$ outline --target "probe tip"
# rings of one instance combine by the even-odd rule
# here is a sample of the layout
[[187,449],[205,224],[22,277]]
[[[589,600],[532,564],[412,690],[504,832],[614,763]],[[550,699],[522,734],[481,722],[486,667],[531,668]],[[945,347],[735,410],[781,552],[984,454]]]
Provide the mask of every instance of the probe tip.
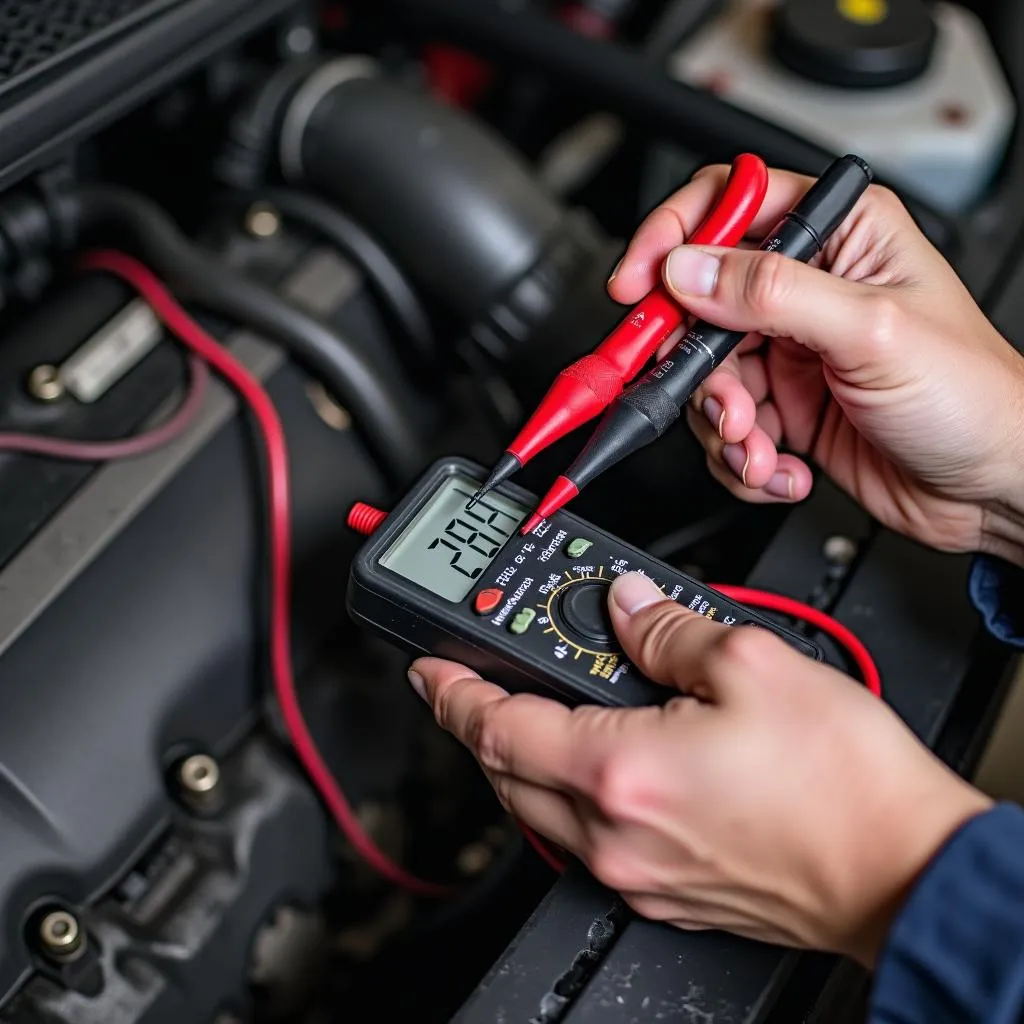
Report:
[[534,516],[523,530],[524,534],[529,532],[545,519],[549,518],[571,500],[578,495],[579,491],[578,485],[565,476],[559,476],[538,507]]
[[543,522],[544,517],[535,512],[527,521],[521,530],[521,535],[526,535],[530,533]]
[[495,464],[490,474],[485,482],[472,497],[468,507],[472,507],[488,493],[522,468],[522,463],[517,457],[506,451]]

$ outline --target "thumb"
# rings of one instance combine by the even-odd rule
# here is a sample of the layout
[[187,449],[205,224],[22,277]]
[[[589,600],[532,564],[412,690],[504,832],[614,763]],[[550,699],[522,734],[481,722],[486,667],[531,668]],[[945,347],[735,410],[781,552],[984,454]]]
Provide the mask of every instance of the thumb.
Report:
[[617,578],[610,587],[609,608],[613,626],[627,656],[643,674],[653,681],[707,701],[718,702],[722,696],[722,680],[708,671],[709,664],[731,630],[726,626],[713,622],[665,596],[649,578],[639,573],[631,572]]
[[817,353],[838,373],[851,373],[877,363],[880,351],[898,333],[894,318],[899,310],[888,287],[850,281],[776,253],[685,245],[671,251],[662,270],[666,287],[694,316],[731,330],[760,333],[769,337],[789,337]]

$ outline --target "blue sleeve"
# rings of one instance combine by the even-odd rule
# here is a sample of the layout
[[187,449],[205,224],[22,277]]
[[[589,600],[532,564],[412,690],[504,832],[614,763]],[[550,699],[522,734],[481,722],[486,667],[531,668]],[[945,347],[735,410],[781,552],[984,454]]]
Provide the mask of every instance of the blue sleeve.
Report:
[[1024,809],[1006,803],[970,821],[955,834],[918,881],[891,932],[877,968],[870,1024],[1019,1024],[1024,1018]]
[[972,565],[968,583],[969,597],[981,616],[987,629],[998,639],[1017,648],[1024,648],[1024,570],[990,556],[977,556]]

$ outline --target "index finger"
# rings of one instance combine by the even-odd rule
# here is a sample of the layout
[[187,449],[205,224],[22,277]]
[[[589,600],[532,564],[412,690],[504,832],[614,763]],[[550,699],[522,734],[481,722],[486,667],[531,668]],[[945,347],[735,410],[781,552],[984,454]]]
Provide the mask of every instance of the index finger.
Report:
[[574,791],[574,769],[578,762],[574,755],[575,733],[570,709],[554,701],[527,694],[510,695],[503,689],[482,679],[474,672],[460,665],[434,658],[421,658],[410,669],[423,680],[425,698],[432,708],[439,724],[467,747],[485,770],[512,776],[545,788]]
[[[714,165],[698,171],[690,182],[662,203],[646,217],[634,234],[624,256],[608,286],[611,297],[621,303],[636,303],[661,283],[661,267],[669,252],[689,239],[709,212],[728,179],[730,168],[725,165]],[[767,196],[750,229],[750,235],[761,239],[813,184],[811,178],[788,171],[770,170]]]

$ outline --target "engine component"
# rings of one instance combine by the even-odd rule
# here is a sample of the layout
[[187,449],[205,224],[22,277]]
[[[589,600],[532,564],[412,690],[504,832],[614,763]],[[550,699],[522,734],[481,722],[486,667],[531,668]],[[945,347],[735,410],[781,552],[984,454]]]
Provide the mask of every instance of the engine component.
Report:
[[797,74],[817,82],[847,88],[873,88],[899,85],[915,80],[925,73],[932,55],[937,32],[931,11],[923,0],[842,0],[826,5],[810,0],[781,0],[774,12],[772,40],[774,54],[782,64]]
[[[228,760],[223,784],[228,792],[222,812],[214,818],[178,812],[137,863],[100,902],[77,915],[66,910],[47,910],[37,926],[41,958],[37,973],[0,1013],[2,1024],[111,1024],[116,1021],[162,1024],[211,1021],[220,1013],[250,1011],[241,997],[238,980],[251,977],[265,999],[272,989],[275,1004],[293,1008],[301,1002],[307,971],[288,971],[286,984],[267,966],[265,947],[274,942],[276,958],[285,962],[306,946],[301,929],[259,931],[271,919],[295,921],[322,900],[332,882],[326,821],[309,788],[264,739],[254,738]],[[255,947],[249,940],[259,932]]]
[[[237,738],[262,693],[255,670],[262,630],[252,592],[260,523],[243,430],[232,399],[219,386],[209,396],[202,415],[181,442],[140,459],[104,466],[13,458],[0,459],[0,589],[9,596],[0,606],[0,683],[5,698],[0,740],[0,803],[5,808],[0,860],[0,905],[7,926],[0,934],[0,1001],[9,1020],[42,1020],[108,1021],[116,991],[135,1008],[124,1020],[205,1020],[217,1007],[202,1001],[239,991],[236,955],[246,950],[251,929],[291,893],[313,901],[328,870],[325,819],[308,786],[287,768],[287,789],[305,810],[281,828],[286,846],[305,833],[292,851],[246,854],[246,842],[262,843],[256,812],[237,803],[256,785],[234,772]],[[335,514],[366,488],[383,498],[384,486],[353,431],[330,428],[312,408],[303,377],[282,364],[281,353],[238,331],[228,343],[271,388],[290,438],[302,454],[293,471],[296,544],[295,599],[304,610],[295,643],[302,664],[343,617],[323,565],[345,565],[355,545],[333,526]],[[67,436],[116,436],[129,431],[158,407],[182,379],[183,360],[160,343],[103,395],[86,407],[71,397],[40,404],[24,390],[28,373],[40,355],[58,366],[129,305],[125,288],[106,277],[80,278],[6,335],[0,372],[3,425]],[[206,952],[218,916],[245,915],[215,940],[228,960],[211,960],[208,984],[196,979],[197,1017],[172,1009],[181,994],[137,944],[160,943],[158,934],[134,925],[130,941],[100,910],[115,885],[180,816],[230,831],[242,845],[217,872],[237,875],[219,910],[192,908],[193,934],[173,933],[183,962]],[[350,329],[358,323],[364,349],[386,351],[387,340],[353,269],[335,254],[282,235],[268,240],[237,238],[227,251],[234,266],[261,265],[291,298]],[[41,974],[17,990],[33,963],[42,971],[38,909],[73,913],[89,950],[61,975]],[[63,994],[54,987],[87,970],[109,974],[99,995]],[[241,878],[249,870],[266,873],[253,890]],[[47,947],[61,939],[50,919]],[[68,740],[55,749],[48,738],[57,733]]]
[[[924,61],[924,42],[910,49],[905,72],[915,80],[897,86],[870,90],[844,87],[863,84],[865,78],[847,70],[840,83],[835,76],[844,63],[801,19],[802,5],[778,14],[779,33],[773,50],[773,21],[762,0],[733,0],[726,12],[689,38],[669,60],[669,71],[683,83],[708,89],[735,106],[768,119],[837,152],[856,151],[876,166],[879,173],[948,212],[963,211],[983,194],[1004,155],[1015,117],[1015,101],[980,19],[959,5],[942,2],[934,6],[935,42],[930,61]],[[834,4],[813,4],[816,19],[833,19]],[[784,54],[790,67],[799,67],[799,73],[778,63],[776,53]],[[826,64],[835,71],[829,78],[820,71]],[[892,68],[903,67],[894,55]],[[815,41],[815,61],[808,56]],[[856,64],[855,47],[848,61]],[[894,4],[894,20],[901,5]]]
[[310,186],[349,209],[360,209],[365,226],[398,258],[425,290],[443,299],[449,307],[471,323],[485,313],[491,304],[535,265],[566,216],[560,206],[540,190],[521,159],[507,145],[458,112],[404,87],[381,74],[376,64],[360,57],[332,59],[308,77],[293,97],[284,116],[280,138],[280,163],[285,176],[294,183]]
[[393,478],[400,483],[411,476],[423,462],[417,433],[391,380],[378,374],[361,351],[304,310],[224,266],[188,240],[152,201],[123,189],[84,186],[75,195],[84,236],[102,237],[105,229],[128,231],[156,268],[175,287],[223,315],[232,316],[251,327],[267,331],[330,385],[336,397],[353,408],[365,437]]
[[[376,15],[400,12],[402,32],[414,33],[426,24],[435,38],[441,33],[455,41],[471,45],[500,62],[526,69],[546,79],[550,85],[624,117],[654,138],[663,139],[708,159],[730,161],[740,150],[758,153],[769,165],[789,167],[813,175],[819,174],[837,152],[817,141],[817,136],[800,134],[793,129],[721,98],[703,85],[695,86],[679,76],[670,76],[659,66],[626,49],[580,35],[518,4],[506,5],[465,0],[382,0],[371,7]],[[900,189],[906,203],[928,236],[943,250],[954,245],[957,233],[954,219],[922,201],[911,186]],[[838,153],[859,148],[851,143],[839,148]]]
[[0,37],[0,186],[5,186],[54,161],[74,143],[94,133],[231,44],[265,26],[295,7],[295,0],[65,0],[49,3],[3,3]]

